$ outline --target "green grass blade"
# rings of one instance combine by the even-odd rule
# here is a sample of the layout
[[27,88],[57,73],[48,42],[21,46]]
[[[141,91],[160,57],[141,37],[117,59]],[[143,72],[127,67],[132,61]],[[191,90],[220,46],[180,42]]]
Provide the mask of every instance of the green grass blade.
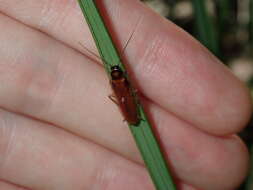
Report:
[[[231,5],[230,0],[218,0],[216,3],[217,18],[218,38],[219,48],[222,52],[224,41],[224,40],[228,34],[233,35],[236,33],[233,29],[234,28],[236,28],[234,21],[233,15],[231,13]],[[226,61],[225,57],[220,53],[219,55],[221,56],[220,58],[224,61]]]
[[123,67],[121,63],[120,56],[119,58],[118,53],[113,43],[107,30],[106,29],[104,24],[94,2],[94,0],[78,0],[80,6],[92,33],[94,40],[96,44],[102,60],[108,73],[110,73],[110,67],[117,64],[121,64],[120,66]]
[[220,33],[224,33],[229,32],[228,29],[229,31],[231,16],[232,16],[230,12],[231,10],[230,3],[229,1],[231,0],[220,0],[218,1],[217,2],[218,16],[217,20],[218,18],[218,25],[220,32]]
[[205,5],[206,1],[204,0],[192,0],[194,11],[195,16],[196,24],[198,35],[199,40],[211,51],[217,56],[219,55],[219,48],[218,41],[216,37],[216,33],[214,29],[214,26],[207,12],[206,3]]
[[[133,126],[129,125],[131,131],[138,147],[141,153],[145,163],[149,171],[150,175],[157,190],[177,190],[174,184],[165,160],[161,151],[158,143],[154,135],[151,127],[148,121],[141,105],[138,106],[142,119],[137,126]],[[111,66],[118,65],[125,71],[124,65],[121,62],[121,60],[108,32],[102,19],[97,8],[94,0],[78,0],[79,3],[87,22],[89,26],[98,49],[106,70],[109,75]]]

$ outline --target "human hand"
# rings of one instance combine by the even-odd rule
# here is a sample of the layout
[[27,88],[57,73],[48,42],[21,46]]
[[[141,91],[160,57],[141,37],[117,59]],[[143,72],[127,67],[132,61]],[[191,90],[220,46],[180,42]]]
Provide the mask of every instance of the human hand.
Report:
[[[0,0],[0,29],[0,53],[1,57],[0,94],[1,117],[0,134],[0,189],[7,190],[27,189],[38,190],[127,190],[154,189],[139,153],[126,125],[116,105],[109,100],[108,95],[112,93],[103,66],[85,56],[88,52],[80,46],[79,41],[92,51],[96,52],[95,45],[87,27],[84,23],[82,14],[75,0],[42,0],[38,1],[28,0]],[[135,79],[137,88],[142,94],[145,105],[159,135],[180,190],[232,190],[244,179],[248,166],[248,155],[246,147],[235,134],[244,127],[251,114],[251,100],[247,89],[224,66],[196,41],[175,25],[153,13],[139,2],[134,0],[104,0],[101,6],[105,8],[112,28],[118,41],[118,45],[121,50],[141,17],[141,21],[124,55],[131,69],[131,76]]]

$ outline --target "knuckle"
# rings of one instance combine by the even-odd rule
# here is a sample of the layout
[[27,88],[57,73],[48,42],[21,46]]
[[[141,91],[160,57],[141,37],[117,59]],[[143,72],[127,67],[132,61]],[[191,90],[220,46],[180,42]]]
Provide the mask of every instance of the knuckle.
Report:
[[59,68],[58,64],[51,64],[45,60],[41,60],[37,56],[26,61],[24,59],[16,68],[12,70],[13,76],[13,80],[9,81],[12,88],[15,88],[14,93],[12,93],[13,107],[14,110],[20,112],[27,114],[33,113],[34,114],[38,114],[43,113],[48,110],[53,102],[56,95],[59,87],[61,84],[59,73]]

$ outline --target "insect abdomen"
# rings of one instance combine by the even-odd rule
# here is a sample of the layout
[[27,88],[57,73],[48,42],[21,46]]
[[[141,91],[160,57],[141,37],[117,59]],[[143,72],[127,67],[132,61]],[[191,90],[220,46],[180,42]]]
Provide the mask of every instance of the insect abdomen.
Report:
[[112,88],[113,90],[119,105],[119,107],[125,119],[128,123],[132,125],[136,125],[139,123],[140,119],[139,115],[138,110],[137,104],[134,96],[133,95],[129,85],[125,77],[120,79],[111,81]]

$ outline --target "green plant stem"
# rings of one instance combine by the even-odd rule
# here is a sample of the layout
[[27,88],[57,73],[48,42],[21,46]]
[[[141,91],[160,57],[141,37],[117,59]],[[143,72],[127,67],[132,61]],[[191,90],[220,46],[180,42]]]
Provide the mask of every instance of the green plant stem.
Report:
[[217,56],[219,56],[219,48],[217,39],[213,24],[207,12],[206,4],[204,3],[207,1],[203,0],[192,0],[192,2],[194,10],[195,17],[197,30],[198,32],[198,37],[199,39],[202,43],[204,45]]

